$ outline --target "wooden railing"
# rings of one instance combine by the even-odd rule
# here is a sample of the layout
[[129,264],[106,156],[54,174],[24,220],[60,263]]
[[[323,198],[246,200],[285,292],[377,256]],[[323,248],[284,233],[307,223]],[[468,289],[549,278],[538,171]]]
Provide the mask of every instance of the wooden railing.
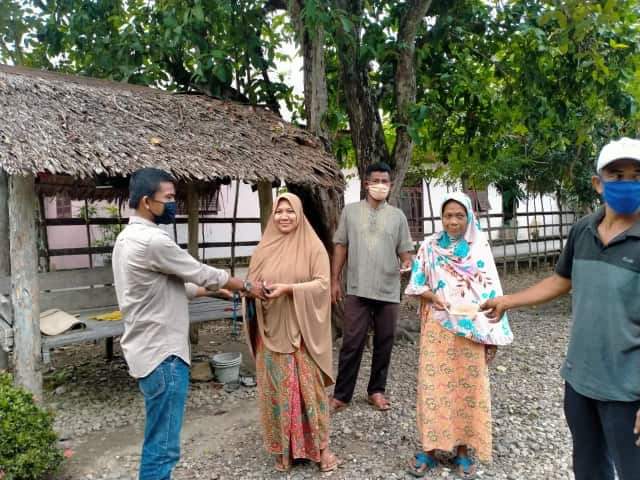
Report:
[[[558,255],[563,245],[568,229],[576,220],[576,214],[571,211],[554,210],[554,211],[520,212],[515,214],[516,219],[527,218],[522,226],[518,221],[516,226],[503,226],[503,215],[499,213],[481,215],[480,219],[492,245],[497,262],[506,272],[508,264],[513,263],[517,272],[520,262],[528,262],[530,269],[534,264],[539,267]],[[71,255],[89,255],[90,266],[93,266],[93,255],[110,254],[113,246],[100,246],[92,245],[92,235],[89,226],[126,225],[128,218],[95,217],[87,220],[80,218],[68,218],[46,219],[46,227],[63,226],[87,226],[88,246],[84,247],[49,249],[43,253],[46,258]],[[200,224],[231,224],[233,229],[237,224],[260,224],[260,218],[220,218],[207,217],[198,219]],[[255,246],[260,242],[257,238],[255,241],[215,242],[198,242],[198,249],[215,248],[246,247]],[[436,222],[442,221],[438,215],[417,219],[431,225],[431,232],[425,233],[425,237],[436,231]],[[187,224],[187,218],[176,218],[173,237],[177,239],[177,225]],[[496,237],[497,232],[512,231],[508,239]],[[542,223],[535,226],[529,224],[530,217],[542,219]],[[548,217],[557,218],[558,222],[547,223]],[[523,230],[527,232],[526,238],[520,238],[519,233]],[[232,253],[231,264],[235,266],[236,258]],[[531,234],[536,230],[542,233],[537,236]],[[187,248],[186,244],[180,243],[181,248]],[[498,219],[501,225],[494,225]],[[418,246],[421,239],[415,239]],[[572,221],[564,221],[568,216]],[[521,247],[527,244],[527,248]]]

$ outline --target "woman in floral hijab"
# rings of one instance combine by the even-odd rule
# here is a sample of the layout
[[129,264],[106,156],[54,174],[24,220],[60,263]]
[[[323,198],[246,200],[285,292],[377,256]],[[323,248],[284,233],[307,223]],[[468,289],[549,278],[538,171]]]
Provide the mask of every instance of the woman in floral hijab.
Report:
[[497,345],[507,345],[513,338],[506,315],[499,323],[491,323],[478,308],[487,299],[502,295],[501,286],[489,244],[473,212],[470,199],[460,192],[447,195],[442,207],[443,230],[425,240],[414,262],[411,280],[405,294],[421,298],[420,316],[422,321],[417,395],[417,424],[423,449],[410,464],[409,472],[418,477],[438,468],[435,450],[452,452],[454,465],[462,478],[472,478],[478,469],[469,452],[470,447],[479,461],[490,462],[492,449],[491,416],[488,364],[495,353]]

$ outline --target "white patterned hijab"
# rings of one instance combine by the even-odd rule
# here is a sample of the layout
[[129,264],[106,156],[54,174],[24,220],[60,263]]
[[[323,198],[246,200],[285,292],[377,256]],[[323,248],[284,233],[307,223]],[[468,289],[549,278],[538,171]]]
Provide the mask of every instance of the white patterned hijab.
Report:
[[[464,207],[467,213],[467,225],[464,235],[457,239],[453,238],[443,229],[425,240],[414,263],[412,277],[406,293],[420,296],[428,288],[452,306],[451,312],[455,312],[459,306],[474,309],[488,299],[503,295],[502,288],[490,245],[473,211],[471,201],[467,195],[457,192],[447,195],[443,201],[441,213],[448,202],[455,201]],[[432,313],[442,326],[453,333],[483,344],[504,345],[512,342],[513,336],[506,314],[499,323],[491,323],[484,313],[479,312],[475,315],[463,315],[434,309]]]

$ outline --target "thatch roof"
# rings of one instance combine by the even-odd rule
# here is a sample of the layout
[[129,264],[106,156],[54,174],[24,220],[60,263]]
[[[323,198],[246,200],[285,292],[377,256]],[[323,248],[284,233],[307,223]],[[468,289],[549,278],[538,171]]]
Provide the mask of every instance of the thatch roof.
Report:
[[69,175],[90,182],[97,177],[124,177],[142,167],[153,166],[170,171],[181,181],[211,182],[230,177],[250,182],[284,180],[291,183],[343,189],[344,180],[334,158],[325,152],[320,140],[304,130],[284,121],[266,109],[196,95],[174,94],[155,89],[82,77],[0,65],[0,167],[10,174],[24,173]]

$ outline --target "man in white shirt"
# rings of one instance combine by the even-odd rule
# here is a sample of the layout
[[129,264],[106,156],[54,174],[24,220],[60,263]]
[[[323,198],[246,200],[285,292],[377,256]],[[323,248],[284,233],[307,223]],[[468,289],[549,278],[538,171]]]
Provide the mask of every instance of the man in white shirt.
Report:
[[180,434],[188,391],[190,357],[188,301],[196,297],[207,296],[222,288],[262,296],[262,287],[231,277],[228,273],[201,263],[180,247],[157,225],[173,223],[176,211],[175,179],[167,172],[153,168],[144,168],[131,175],[129,206],[135,209],[128,226],[118,235],[113,253],[114,282],[119,306],[124,320],[125,330],[120,343],[132,376],[138,379],[140,389],[145,399],[146,423],[139,476],[140,480],[169,480],[173,469],[180,457]]

